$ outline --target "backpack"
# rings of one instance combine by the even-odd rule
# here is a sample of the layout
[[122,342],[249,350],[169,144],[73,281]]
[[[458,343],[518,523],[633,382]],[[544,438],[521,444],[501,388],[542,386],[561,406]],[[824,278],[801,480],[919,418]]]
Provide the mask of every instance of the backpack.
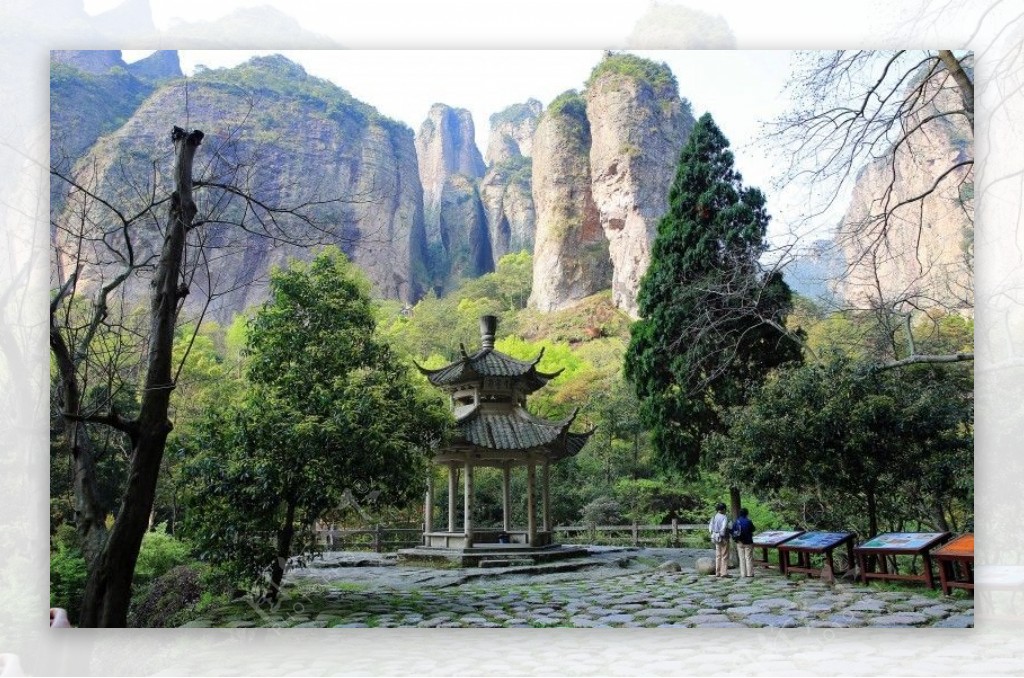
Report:
[[742,534],[742,530],[741,526],[740,521],[736,520],[733,524],[731,528],[731,536],[733,540],[738,542]]

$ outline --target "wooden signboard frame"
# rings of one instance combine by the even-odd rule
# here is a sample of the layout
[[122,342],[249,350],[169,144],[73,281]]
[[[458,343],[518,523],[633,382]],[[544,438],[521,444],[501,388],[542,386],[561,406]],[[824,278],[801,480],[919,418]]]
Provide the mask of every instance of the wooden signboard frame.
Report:
[[[810,576],[821,576],[821,568],[812,567],[811,555],[822,555],[831,571],[835,572],[833,553],[835,549],[845,544],[850,564],[854,563],[853,544],[856,534],[851,532],[806,532],[777,546],[780,559],[780,567],[782,574],[787,575],[792,572],[808,574]],[[834,535],[827,542],[817,545],[799,545],[800,540],[813,539],[821,540],[826,535]],[[790,552],[798,555],[796,564],[790,562]]]
[[[933,553],[932,556],[938,564],[940,576],[940,583],[943,594],[949,595],[952,588],[961,588],[974,592],[974,533],[969,533],[960,536],[947,543]],[[965,574],[964,578],[958,578],[955,571],[957,564],[961,566]]]
[[[862,582],[867,584],[870,579],[922,582],[930,588],[934,588],[931,551],[937,546],[949,540],[952,535],[948,532],[940,533],[884,533],[874,536],[863,544],[854,548],[860,572]],[[923,563],[922,574],[916,574],[889,572],[885,556],[903,555],[920,556]],[[871,542],[878,540],[884,542],[888,539],[894,542],[872,547]],[[900,541],[909,542],[900,546]]]
[[[755,550],[760,549],[762,556],[759,560],[756,556],[753,561],[755,566],[771,569],[776,568],[770,563],[769,556],[769,548],[777,548],[781,544],[800,535],[805,533],[801,530],[793,531],[764,531],[754,535],[754,544]],[[781,555],[779,558],[780,566],[777,568],[781,570]]]

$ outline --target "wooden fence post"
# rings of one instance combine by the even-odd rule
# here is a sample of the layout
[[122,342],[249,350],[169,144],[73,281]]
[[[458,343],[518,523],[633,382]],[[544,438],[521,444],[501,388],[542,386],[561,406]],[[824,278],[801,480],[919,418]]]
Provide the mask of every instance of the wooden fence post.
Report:
[[636,548],[639,544],[639,528],[638,523],[634,520],[632,527],[632,545]]
[[678,518],[673,517],[671,522],[672,532],[672,541],[673,547],[677,548],[679,547],[678,522]]

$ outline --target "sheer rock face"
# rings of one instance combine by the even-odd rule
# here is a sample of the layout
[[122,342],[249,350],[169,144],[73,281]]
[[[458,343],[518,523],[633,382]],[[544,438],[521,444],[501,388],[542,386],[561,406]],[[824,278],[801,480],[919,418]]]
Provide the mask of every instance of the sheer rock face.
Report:
[[614,304],[636,318],[639,282],[648,265],[657,223],[668,208],[668,191],[675,174],[681,149],[695,121],[680,98],[672,73],[657,83],[643,77],[604,70],[592,78],[585,93],[587,116],[590,123],[591,141],[589,155],[592,177],[591,191],[608,244],[614,270],[612,286]]
[[[469,111],[435,103],[431,108],[415,139],[420,181],[423,188],[423,198],[426,240],[429,253],[427,265],[432,284],[439,293],[447,292],[462,274],[476,270],[492,259],[482,204],[474,182],[485,174],[485,165],[475,142],[475,127]],[[490,268],[474,275],[493,270],[493,262]],[[485,258],[481,253],[485,248],[488,252]]]
[[115,67],[127,68],[127,64],[122,60],[122,54],[120,50],[52,50],[51,55],[51,62],[73,67],[86,73],[97,75],[105,74]]
[[444,269],[448,275],[443,285],[446,290],[454,287],[459,279],[476,277],[495,270],[486,218],[475,182],[461,173],[448,178],[442,191],[439,209],[440,232],[446,256]]
[[486,156],[489,167],[479,186],[487,217],[493,259],[495,263],[504,255],[524,250],[532,251],[534,246],[535,214],[531,183],[531,160],[534,135],[543,106],[534,98],[522,103],[515,104],[491,116],[489,142]]
[[485,158],[488,166],[495,166],[514,158],[523,157],[529,158],[532,154],[533,139],[543,107],[540,101],[532,98],[525,102],[512,105],[490,117],[490,134]]
[[485,171],[484,163],[475,142],[475,129],[471,113],[464,109],[453,108],[443,104],[433,104],[416,137],[415,143],[427,219],[428,238],[432,240],[441,237],[436,233],[438,208],[447,179],[456,173],[472,178],[482,177]]
[[183,76],[177,51],[171,50],[160,50],[127,66],[128,70],[137,77],[145,81],[158,83],[168,79],[177,78]]
[[[313,232],[309,226],[294,226],[280,239],[271,239],[215,220],[235,221],[244,210],[240,201],[234,200],[194,234],[219,247],[209,278],[200,270],[187,299],[189,305],[201,303],[210,287],[223,293],[212,301],[213,316],[221,321],[265,299],[269,267],[286,265],[290,259],[311,259],[315,249],[287,242],[298,241],[336,244],[367,274],[377,295],[411,301],[421,294],[424,250],[422,197],[412,130],[381,116],[340,89],[307,75],[300,67],[281,57],[260,57],[234,69],[199,74],[190,81],[189,106],[190,125],[207,133],[196,159],[196,177],[243,184],[269,203],[292,204],[315,197],[330,201],[309,210],[318,223],[330,226],[330,233]],[[184,120],[180,88],[166,87],[157,89],[123,126],[101,138],[75,166],[84,181],[100,194],[114,198],[126,214],[136,213],[151,188],[155,160],[157,196],[170,193],[170,129]],[[137,233],[137,258],[156,252],[159,244],[158,226],[167,209],[161,206]],[[244,91],[230,83],[241,78],[268,83],[254,112]],[[108,261],[84,273],[90,282],[109,277],[116,265]],[[201,219],[209,207],[210,189],[196,189]],[[230,173],[235,162],[248,162],[255,156],[260,159],[243,175]],[[143,278],[128,291],[136,297],[149,293]],[[73,224],[70,204],[58,218]],[[263,229],[250,217],[247,227],[257,232]],[[102,215],[94,204],[92,213]]]
[[[886,226],[881,219],[887,199],[890,206],[929,192],[943,173],[973,156],[974,131],[964,116],[955,114],[925,121],[911,148],[905,146],[867,166],[858,177],[847,212],[836,237],[848,266],[835,291],[856,308],[896,307],[901,308],[943,309],[955,312],[969,312],[973,307],[973,173],[971,164],[952,170],[926,198],[896,209]],[[940,111],[958,110],[960,93],[944,71],[933,77],[927,94],[937,102],[914,119],[907,118],[903,128],[910,129]]]
[[[75,160],[81,158],[102,134],[106,134],[131,117],[142,103],[154,90],[153,82],[137,75],[123,60],[119,50],[51,51],[50,96],[50,166],[61,172],[68,171]],[[57,210],[62,206],[69,189],[63,182],[54,179],[50,186],[51,209]]]
[[612,269],[607,240],[603,231],[598,210],[592,198],[589,154],[590,128],[581,98],[575,94],[561,105],[555,104],[542,116],[534,138],[532,183],[537,216],[537,229],[534,253],[533,284],[530,305],[544,311],[553,311],[568,307],[588,296],[609,286],[612,279]]
[[526,250],[532,252],[534,248],[535,225],[536,221],[531,181],[531,164],[529,159],[520,158],[491,167],[480,183],[480,193],[486,216],[493,261],[496,265],[501,256]]

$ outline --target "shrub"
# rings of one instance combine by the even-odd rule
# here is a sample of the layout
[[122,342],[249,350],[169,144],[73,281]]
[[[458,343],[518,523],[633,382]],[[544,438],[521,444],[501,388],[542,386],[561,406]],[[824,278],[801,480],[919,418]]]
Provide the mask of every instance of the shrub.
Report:
[[186,543],[168,534],[166,523],[159,523],[154,530],[146,533],[144,537],[135,570],[135,584],[144,584],[161,576],[177,566],[183,565],[189,562],[189,548]]
[[607,54],[593,70],[587,82],[587,87],[591,87],[600,77],[609,73],[634,79],[649,83],[653,87],[657,89],[668,87],[677,88],[676,78],[669,67],[664,63],[659,64],[635,55],[626,53]]
[[86,561],[79,547],[74,528],[68,525],[62,525],[53,537],[50,558],[50,606],[65,608],[72,624],[78,624],[81,608],[81,603],[88,575]]
[[598,525],[619,524],[623,522],[622,509],[620,504],[612,498],[606,496],[602,496],[595,499],[584,506],[580,512],[582,522],[586,525]]
[[179,626],[188,621],[194,616],[203,594],[200,569],[192,565],[179,565],[154,579],[151,583],[138,589],[132,599],[128,620],[128,626],[136,628],[162,628]]

